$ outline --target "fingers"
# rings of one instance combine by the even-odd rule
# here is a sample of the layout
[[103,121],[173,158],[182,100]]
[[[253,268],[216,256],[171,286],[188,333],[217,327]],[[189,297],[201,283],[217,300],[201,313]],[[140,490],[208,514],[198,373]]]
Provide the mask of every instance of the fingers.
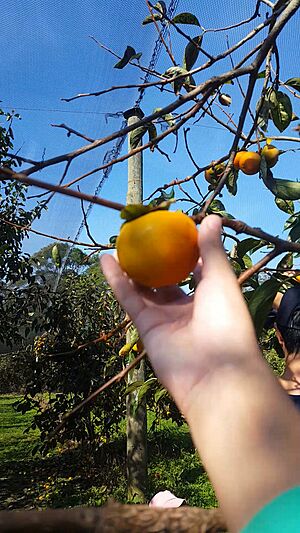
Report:
[[221,218],[216,215],[209,215],[202,221],[199,231],[199,240],[200,254],[203,264],[201,271],[201,279],[208,278],[212,279],[213,277],[217,282],[218,277],[222,277],[223,283],[227,279],[225,278],[234,279],[234,275],[231,269],[221,241],[221,233],[222,227]]
[[100,261],[103,272],[115,295],[124,309],[126,310],[132,320],[135,322],[136,318],[145,308],[145,304],[139,292],[119,266],[118,262],[110,255],[104,254]]

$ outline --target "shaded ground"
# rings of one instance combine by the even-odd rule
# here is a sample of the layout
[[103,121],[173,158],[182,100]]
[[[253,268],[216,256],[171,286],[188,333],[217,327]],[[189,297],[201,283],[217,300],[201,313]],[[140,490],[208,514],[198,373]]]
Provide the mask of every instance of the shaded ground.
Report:
[[[91,459],[90,455],[80,448],[58,449],[44,458],[38,455],[32,456],[31,451],[39,439],[38,431],[25,432],[33,413],[23,415],[12,408],[17,398],[11,395],[2,395],[0,399],[0,425],[1,429],[0,440],[0,509],[36,508],[43,507],[71,507],[81,505],[101,505],[110,497],[122,502],[126,502],[125,451],[125,439],[121,432],[119,438],[108,445],[103,445],[95,459]],[[185,497],[190,505],[209,507],[216,505],[216,500],[211,486],[195,452],[186,426],[179,428],[169,423],[164,423],[159,430],[149,435],[149,500],[156,491],[167,489],[173,491],[177,496]]]

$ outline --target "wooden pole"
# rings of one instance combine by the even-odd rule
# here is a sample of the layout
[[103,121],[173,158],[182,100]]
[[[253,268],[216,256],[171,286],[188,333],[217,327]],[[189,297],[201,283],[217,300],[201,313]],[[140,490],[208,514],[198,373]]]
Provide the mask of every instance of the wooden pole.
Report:
[[[143,400],[138,403],[138,391],[134,391],[126,396],[127,428],[127,476],[128,500],[137,503],[145,503],[146,499],[145,494],[147,486],[147,423],[146,402]],[[142,152],[132,156],[128,161],[128,177],[127,204],[137,204],[142,203],[143,193],[143,165]],[[144,359],[138,366],[128,374],[127,383],[129,385],[136,381],[145,381]],[[143,117],[143,113],[138,107],[125,111],[124,116],[130,126],[139,121]],[[127,333],[126,342],[130,344],[133,331],[131,327]],[[131,151],[130,140],[130,133],[128,139],[128,150]]]

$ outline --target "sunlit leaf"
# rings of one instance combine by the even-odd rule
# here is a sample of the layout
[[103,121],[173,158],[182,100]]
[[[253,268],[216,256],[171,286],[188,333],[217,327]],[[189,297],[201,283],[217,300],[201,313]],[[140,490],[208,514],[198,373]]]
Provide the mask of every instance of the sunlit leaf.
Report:
[[290,214],[290,215],[294,213],[294,206],[293,201],[289,200],[285,200],[281,198],[275,198],[275,202],[278,208],[284,212]]
[[135,149],[139,144],[142,139],[142,138],[147,131],[147,126],[141,126],[130,132],[130,145],[131,149]]
[[153,5],[155,6],[153,7],[160,11],[160,13],[153,11],[153,16],[151,14],[144,19],[142,23],[142,25],[145,25],[153,22],[153,18],[157,21],[158,20],[162,20],[164,15],[166,14],[167,10],[165,2],[162,0]]
[[267,188],[277,197],[284,200],[292,200],[292,201],[300,199],[300,183],[295,181],[274,178],[272,173],[269,168],[265,175],[260,171],[260,176],[263,180]]
[[62,263],[61,262],[61,257],[59,249],[57,245],[55,244],[53,247],[51,252],[52,258],[56,266],[56,267],[60,268]]
[[[169,78],[174,78],[172,77],[188,74],[187,70],[181,67],[175,66],[177,67],[170,67],[163,75],[164,77]],[[177,96],[181,88],[188,78],[183,76],[179,79],[174,81],[173,84],[174,92]]]
[[285,85],[287,85],[300,92],[300,78],[291,78],[284,82]]
[[280,91],[272,90],[269,95],[270,109],[271,114],[274,124],[280,132],[283,132],[289,125],[291,121],[293,112],[292,107],[291,101],[288,95]]

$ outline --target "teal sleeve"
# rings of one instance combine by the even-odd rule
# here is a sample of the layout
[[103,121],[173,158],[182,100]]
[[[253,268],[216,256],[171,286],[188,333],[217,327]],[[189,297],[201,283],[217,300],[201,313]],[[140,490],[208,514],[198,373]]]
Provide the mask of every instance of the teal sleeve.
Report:
[[241,531],[241,533],[300,533],[300,485],[283,493],[274,499],[261,509]]

